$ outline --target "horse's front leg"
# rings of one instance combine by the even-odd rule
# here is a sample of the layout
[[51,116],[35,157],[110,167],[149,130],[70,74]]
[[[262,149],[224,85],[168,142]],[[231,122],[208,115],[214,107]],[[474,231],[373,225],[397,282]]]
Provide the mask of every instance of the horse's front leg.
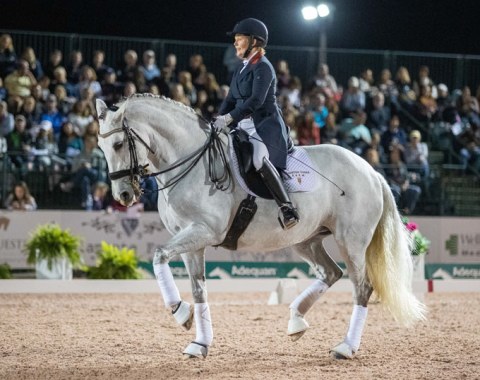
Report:
[[213,340],[213,331],[209,306],[207,302],[207,294],[205,276],[205,254],[204,249],[197,251],[197,252],[182,254],[182,258],[184,262],[191,281],[192,293],[194,301],[194,309],[196,332],[196,339],[187,346],[183,353],[191,357],[206,357],[208,353],[208,348],[211,344]]
[[[188,330],[191,326],[193,321],[194,309],[188,302],[182,301],[177,287],[175,283],[168,263],[173,258],[179,255],[185,254],[184,261],[191,278],[194,298],[196,304],[205,304],[207,309],[206,298],[206,294],[201,290],[205,288],[204,279],[205,274],[204,261],[204,249],[205,247],[216,243],[214,235],[205,225],[199,224],[193,224],[181,231],[163,246],[158,248],[155,252],[153,260],[154,272],[166,306],[172,308],[172,313],[178,323]],[[195,305],[195,314],[202,315],[202,310],[209,321],[210,319],[210,313],[205,312],[205,308]],[[209,342],[208,339],[199,339],[206,342],[206,346],[210,345],[211,337]],[[208,331],[208,327],[204,327],[202,331]],[[197,325],[197,339],[199,329]],[[203,278],[203,283],[198,279]],[[198,351],[205,351],[206,356],[206,349]],[[209,335],[213,338],[213,333]]]

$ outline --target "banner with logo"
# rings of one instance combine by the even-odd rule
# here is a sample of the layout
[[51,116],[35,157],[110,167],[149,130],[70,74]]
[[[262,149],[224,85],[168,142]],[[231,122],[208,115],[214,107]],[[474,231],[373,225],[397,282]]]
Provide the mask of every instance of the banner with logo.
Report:
[[[126,246],[135,249],[145,269],[151,271],[151,262],[155,249],[165,243],[171,237],[155,212],[138,213],[133,211],[108,214],[101,212],[71,211],[54,211],[12,212],[0,210],[0,263],[7,263],[14,269],[28,268],[23,248],[30,234],[41,224],[55,222],[82,238],[82,254],[87,265],[94,265],[97,251],[102,241],[119,246]],[[420,230],[431,242],[430,252],[426,257],[426,277],[431,278],[479,278],[480,264],[480,218],[455,218],[413,217],[409,219],[417,224]],[[218,278],[222,276],[241,277],[314,277],[308,265],[289,248],[271,252],[243,252],[209,247],[206,254],[207,264],[207,274],[209,278]],[[332,236],[324,240],[326,249],[337,262],[343,262]],[[171,263],[175,274],[181,276],[186,271],[178,260]]]

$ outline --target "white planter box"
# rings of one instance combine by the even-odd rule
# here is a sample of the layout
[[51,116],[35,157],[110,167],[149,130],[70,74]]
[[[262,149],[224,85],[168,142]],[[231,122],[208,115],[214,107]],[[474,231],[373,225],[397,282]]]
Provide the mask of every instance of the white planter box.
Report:
[[413,267],[413,280],[425,280],[425,256],[426,255],[423,254],[419,255],[412,255]]
[[65,258],[53,261],[51,269],[48,268],[48,264],[47,260],[37,260],[35,268],[36,270],[36,278],[39,279],[65,280],[72,280],[73,276],[73,270],[72,266],[69,261]]

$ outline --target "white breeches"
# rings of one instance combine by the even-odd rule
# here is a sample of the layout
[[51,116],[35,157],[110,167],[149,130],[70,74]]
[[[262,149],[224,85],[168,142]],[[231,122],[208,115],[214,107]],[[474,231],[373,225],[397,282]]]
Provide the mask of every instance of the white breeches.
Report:
[[251,118],[240,120],[237,128],[244,130],[248,135],[252,137],[248,140],[253,144],[253,164],[256,170],[260,170],[263,165],[264,158],[269,158],[268,150],[266,146],[263,142],[261,138],[256,131],[253,121]]

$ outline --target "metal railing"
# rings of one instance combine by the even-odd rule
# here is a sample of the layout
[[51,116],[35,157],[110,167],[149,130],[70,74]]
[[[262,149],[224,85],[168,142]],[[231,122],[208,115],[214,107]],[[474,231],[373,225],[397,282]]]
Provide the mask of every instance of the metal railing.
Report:
[[[157,61],[162,65],[166,56],[171,53],[176,54],[179,68],[186,68],[190,56],[197,53],[202,55],[207,69],[216,75],[219,83],[227,83],[227,71],[223,64],[223,55],[229,43],[215,43],[144,38],[134,38],[107,36],[40,32],[13,30],[0,30],[0,33],[9,33],[12,37],[17,54],[20,54],[27,45],[33,47],[39,59],[45,64],[50,54],[56,48],[64,53],[64,62],[68,61],[69,54],[74,50],[82,50],[86,62],[90,62],[94,50],[105,50],[106,63],[114,68],[123,62],[124,51],[134,49],[140,56],[147,48],[156,51]],[[395,73],[399,66],[407,66],[413,79],[421,65],[427,65],[430,69],[430,76],[438,83],[443,82],[451,89],[469,85],[474,92],[480,84],[480,55],[440,54],[420,52],[347,49],[328,48],[327,53],[328,63],[332,74],[339,84],[346,84],[350,76],[359,74],[366,68],[371,68],[376,76],[384,67]],[[305,85],[316,72],[319,57],[318,48],[306,47],[268,46],[268,55],[273,64],[283,58],[288,62],[292,75],[298,76]]]

